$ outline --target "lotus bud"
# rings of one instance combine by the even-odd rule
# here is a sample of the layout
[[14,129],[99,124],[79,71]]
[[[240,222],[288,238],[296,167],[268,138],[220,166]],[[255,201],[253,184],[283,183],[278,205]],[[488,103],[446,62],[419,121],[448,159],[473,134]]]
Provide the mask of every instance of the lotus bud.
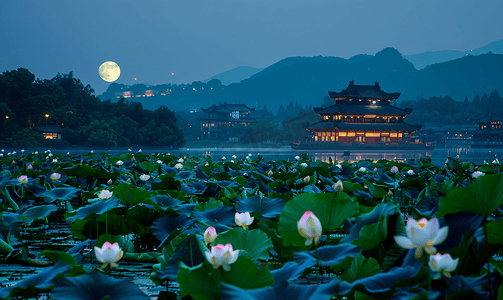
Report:
[[55,173],[51,174],[50,178],[55,181],[59,180],[61,178],[61,174],[59,173]]
[[322,228],[320,220],[310,211],[306,211],[298,222],[298,231],[300,235],[306,239],[305,245],[307,246],[311,245],[314,239],[315,246],[318,243],[322,233]]
[[342,192],[344,190],[343,183],[341,180],[339,180],[331,187],[335,190],[334,191],[338,192]]
[[269,177],[272,177],[274,173],[273,172],[272,170],[269,170],[267,174]]
[[28,177],[26,175],[22,175],[17,178],[18,182],[19,182],[24,185],[26,185],[28,182]]
[[307,176],[303,178],[303,182],[306,184],[308,184],[310,181],[310,176]]
[[136,159],[133,155],[132,157],[132,160],[135,161],[136,161]]
[[459,155],[456,155],[455,159],[456,157],[456,160],[459,160]]
[[378,172],[378,170],[376,166],[374,169],[374,172]]
[[391,172],[394,173],[398,173],[399,171],[397,166],[393,166],[391,169]]
[[113,184],[113,180],[111,179],[110,179],[107,181],[107,185],[112,185]]
[[393,195],[393,192],[390,190],[392,189],[388,190],[387,196],[388,195],[390,197],[394,196]]
[[26,167],[29,169],[33,169],[33,168],[32,164],[30,164]]
[[107,241],[103,244],[102,248],[94,247],[96,258],[104,264],[99,268],[103,269],[110,265],[111,268],[116,268],[119,266],[117,263],[122,257],[124,253],[119,246],[118,242],[112,244]]
[[131,178],[127,178],[126,182],[131,183],[131,181],[132,183]]
[[238,226],[242,226],[246,231],[246,226],[251,225],[254,219],[254,217],[251,217],[249,212],[241,213],[236,212],[235,215],[235,222]]
[[208,244],[212,242],[213,242],[217,235],[216,229],[213,227],[211,226],[207,228],[203,235],[204,237],[205,243]]

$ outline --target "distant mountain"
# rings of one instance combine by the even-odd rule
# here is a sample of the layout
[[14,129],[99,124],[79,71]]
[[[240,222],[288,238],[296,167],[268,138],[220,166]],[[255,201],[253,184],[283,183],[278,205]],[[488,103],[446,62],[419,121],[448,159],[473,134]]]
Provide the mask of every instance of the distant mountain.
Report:
[[422,53],[411,55],[403,55],[406,59],[413,63],[414,67],[419,70],[424,68],[429,65],[433,64],[438,63],[449,61],[470,55],[476,55],[485,54],[489,52],[496,54],[503,54],[503,40],[499,40],[486,45],[482,47],[466,51],[456,51],[450,50],[434,51],[430,51]]
[[205,83],[213,79],[219,79],[223,85],[228,85],[232,83],[236,83],[241,81],[250,77],[256,73],[264,69],[262,68],[256,68],[244,66],[241,66],[230,70],[216,75],[203,81]]

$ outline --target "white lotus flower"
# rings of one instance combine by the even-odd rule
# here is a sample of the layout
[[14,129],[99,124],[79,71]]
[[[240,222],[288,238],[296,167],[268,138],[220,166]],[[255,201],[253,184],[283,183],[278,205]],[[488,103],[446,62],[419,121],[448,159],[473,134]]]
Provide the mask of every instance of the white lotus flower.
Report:
[[162,164],[162,161],[160,160],[155,161],[159,164]]
[[38,151],[35,151],[34,154],[38,154]]
[[307,163],[303,163],[299,164],[304,168],[307,168],[308,164],[307,166]]
[[52,162],[58,162],[58,160],[57,159],[53,159]]
[[221,265],[226,272],[231,270],[230,264],[235,263],[238,258],[239,254],[239,250],[233,250],[232,244],[229,243],[225,245],[220,244],[211,247],[211,252],[206,250],[205,255],[208,261],[212,264],[214,269],[218,269]]
[[241,213],[236,212],[235,215],[235,222],[238,226],[242,226],[245,230],[246,228],[246,226],[251,225],[254,220],[254,217],[251,217],[249,212]]
[[90,153],[93,154],[94,152],[95,151],[91,150]]
[[138,152],[141,153],[142,151],[142,149],[139,149]]
[[203,235],[205,243],[208,244],[212,242],[213,242],[217,235],[216,229],[213,227],[211,226],[207,228]]
[[477,177],[482,176],[486,174],[480,171],[476,171],[474,172],[473,172],[471,176],[474,178],[479,178]]
[[368,170],[364,167],[360,167],[358,171],[363,173],[367,171]]
[[401,247],[407,249],[416,248],[415,252],[415,256],[417,259],[421,257],[425,251],[431,255],[435,254],[437,250],[434,246],[442,243],[446,239],[448,232],[448,226],[440,228],[437,218],[433,218],[429,221],[425,218],[423,218],[418,222],[411,218],[409,218],[407,222],[406,229],[407,237],[403,236],[394,236],[395,242]]
[[22,175],[17,178],[18,182],[19,182],[24,185],[28,183],[28,177],[26,175]]
[[411,169],[407,171],[407,174],[410,175],[414,175],[415,174],[413,170]]
[[273,172],[272,170],[269,170],[267,174],[269,177],[272,177],[274,173]]
[[391,172],[394,173],[398,173],[399,171],[398,167],[397,166],[393,166],[391,169]]
[[179,170],[182,169],[183,169],[183,164],[179,163],[177,163],[176,165],[175,163],[175,168]]
[[119,160],[115,163],[120,166],[124,164],[125,163],[121,160]]
[[107,199],[112,197],[113,193],[112,191],[105,190],[101,190],[98,195],[100,199]]
[[183,163],[185,161],[183,160],[185,159],[182,158],[178,159],[179,164],[180,163]]
[[61,178],[61,174],[59,173],[55,173],[51,174],[50,178],[53,180],[59,180]]
[[223,158],[222,156],[222,161],[225,161],[226,159],[225,155]]
[[116,268],[119,266],[117,263],[122,257],[124,253],[119,246],[119,245],[116,241],[113,245],[107,241],[103,244],[102,248],[94,247],[96,258],[104,264],[99,268],[103,269],[110,265],[111,268]]
[[339,180],[331,187],[337,192],[342,192],[344,190],[343,183],[341,180]]
[[294,158],[295,160],[299,160],[300,158],[300,156],[295,156]]
[[308,184],[310,181],[310,176],[307,176],[303,178],[303,182],[306,184]]
[[298,222],[298,231],[300,235],[306,239],[305,245],[308,246],[312,244],[313,240],[315,244],[318,244],[320,238],[322,233],[322,228],[320,220],[310,211],[306,211]]
[[232,158],[235,159],[238,157],[236,155],[232,155]]
[[341,169],[343,168],[341,164],[336,164],[336,168],[337,166],[340,170]]
[[450,279],[451,275],[450,273],[456,269],[459,259],[459,258],[454,259],[448,254],[442,254],[438,253],[430,256],[429,261],[429,265],[432,271],[436,273],[433,278],[436,279],[440,279],[441,275],[442,274]]

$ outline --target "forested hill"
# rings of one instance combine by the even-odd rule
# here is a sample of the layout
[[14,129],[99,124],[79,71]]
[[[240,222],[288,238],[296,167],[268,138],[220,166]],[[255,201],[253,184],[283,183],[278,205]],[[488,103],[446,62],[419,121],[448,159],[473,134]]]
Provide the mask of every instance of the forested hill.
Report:
[[[354,80],[355,84],[373,85],[375,81],[379,82],[382,89],[387,92],[402,92],[397,102],[437,96],[449,96],[460,102],[466,97],[472,99],[477,94],[490,93],[495,90],[503,90],[503,55],[495,54],[484,54],[476,56],[467,56],[451,61],[431,65],[419,71],[394,48],[386,48],[374,55],[358,55],[348,59],[333,57],[293,57],[284,59],[268,67],[243,81],[225,86],[210,82],[206,84],[198,82],[186,85],[172,86],[168,85],[149,87],[143,89],[153,89],[157,96],[149,98],[136,98],[135,101],[140,101],[149,107],[164,105],[175,111],[205,107],[220,102],[245,103],[250,106],[260,108],[265,105],[273,111],[277,111],[281,104],[286,105],[292,101],[304,105],[318,106],[323,103],[323,97],[327,96],[329,91],[340,91],[348,86],[349,81]],[[127,86],[115,84],[110,86],[105,96],[109,99],[114,98],[114,92],[135,88]],[[171,93],[165,96],[160,95],[162,89],[170,89]]]
[[[109,147],[134,145],[178,148],[184,145],[186,141],[181,130],[176,123],[176,118],[173,112],[164,107],[160,107],[154,111],[144,110],[140,103],[128,102],[123,99],[115,103],[108,101],[103,102],[94,95],[94,91],[89,85],[84,86],[80,80],[73,77],[72,71],[68,74],[59,74],[50,80],[46,79],[42,80],[38,79],[28,69],[20,68],[19,69],[5,72],[0,75],[0,136],[2,147],[40,147],[50,143],[60,142],[51,146],[69,146],[67,144],[94,147]],[[35,125],[58,125],[66,129],[64,142],[60,140],[50,141],[44,140],[43,135],[32,130]]]

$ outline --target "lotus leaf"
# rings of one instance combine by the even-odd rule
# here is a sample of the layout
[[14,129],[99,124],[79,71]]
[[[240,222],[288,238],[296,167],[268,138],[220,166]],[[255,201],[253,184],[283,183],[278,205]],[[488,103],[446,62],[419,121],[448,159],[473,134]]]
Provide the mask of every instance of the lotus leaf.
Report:
[[[217,235],[216,239],[212,243],[212,245],[222,244],[225,245],[229,243],[233,245],[234,250],[243,250],[255,261],[260,260],[268,260],[269,256],[268,249],[273,248],[273,244],[267,234],[257,229],[249,230],[245,230],[241,228],[233,228],[233,229]],[[240,255],[244,255],[241,252]]]
[[359,204],[351,199],[346,193],[340,192],[336,194],[332,193],[314,194],[310,193],[300,194],[285,204],[284,208],[280,216],[278,229],[283,239],[283,246],[293,245],[296,246],[303,246],[306,240],[299,235],[297,228],[297,223],[306,211],[312,211],[318,218],[322,225],[323,234],[329,234],[340,228],[347,218],[353,217],[359,214]]
[[263,217],[268,218],[274,218],[282,212],[285,203],[282,199],[278,198],[271,198],[265,197],[261,198],[256,195],[237,202],[236,209],[239,212],[260,212]]
[[78,300],[100,300],[107,296],[111,299],[132,300],[139,300],[143,299],[147,300],[150,298],[140,290],[138,286],[126,279],[114,279],[113,277],[105,275],[98,271],[92,271],[89,273],[74,277],[62,277],[50,293],[51,298],[59,299]]
[[77,196],[78,193],[80,192],[79,189],[71,187],[65,187],[61,188],[56,188],[49,190],[48,190],[41,195],[46,203],[51,203],[57,200],[70,200]]

